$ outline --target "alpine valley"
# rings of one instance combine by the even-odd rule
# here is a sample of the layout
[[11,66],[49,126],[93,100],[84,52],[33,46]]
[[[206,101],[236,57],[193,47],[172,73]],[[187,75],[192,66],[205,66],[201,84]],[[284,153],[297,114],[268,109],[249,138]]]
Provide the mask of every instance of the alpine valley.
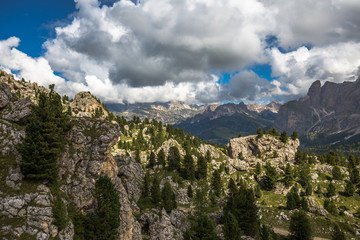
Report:
[[[25,80],[15,80],[13,75],[0,71],[0,239],[110,239],[133,240],[149,239],[153,240],[188,239],[293,239],[294,234],[305,234],[315,239],[333,239],[334,235],[358,240],[360,232],[359,156],[332,152],[319,155],[309,154],[299,150],[301,139],[307,139],[306,145],[321,140],[325,144],[332,144],[356,139],[359,110],[359,82],[338,84],[314,82],[306,98],[283,104],[274,102],[264,106],[243,103],[205,106],[192,106],[176,102],[161,104],[127,105],[106,105],[89,92],[79,92],[73,99],[56,93],[53,85],[47,88]],[[221,143],[222,146],[211,145],[208,141]],[[301,134],[300,142],[296,130]],[[108,109],[116,110],[115,114]]]

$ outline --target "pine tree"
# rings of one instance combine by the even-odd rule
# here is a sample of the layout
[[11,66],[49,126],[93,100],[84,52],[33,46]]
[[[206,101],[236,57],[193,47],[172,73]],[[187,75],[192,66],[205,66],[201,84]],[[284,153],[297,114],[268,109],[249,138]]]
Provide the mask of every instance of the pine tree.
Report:
[[120,207],[119,196],[114,185],[109,177],[105,176],[101,177],[96,181],[94,195],[97,200],[97,207],[94,213],[90,215],[89,219],[86,224],[85,239],[106,239],[113,240],[117,239],[117,231],[120,224]]
[[174,209],[177,207],[176,198],[175,194],[169,182],[167,180],[162,190],[161,194],[163,206],[167,213],[169,213]]
[[296,131],[294,131],[291,136],[292,139],[295,140],[298,138],[298,132]]
[[300,204],[303,210],[305,211],[309,211],[309,205],[306,197],[304,197],[301,199],[301,203]]
[[156,162],[155,161],[155,153],[152,151],[151,151],[149,159],[149,164],[148,162],[147,168],[153,168],[154,167]]
[[288,139],[287,132],[284,130],[281,135],[280,137],[280,141],[284,143],[286,143]]
[[311,240],[312,238],[312,227],[310,221],[305,212],[301,211],[297,211],[292,214],[290,222],[290,229],[291,239],[296,240]]
[[247,189],[242,187],[235,196],[229,196],[226,206],[224,208],[224,215],[230,212],[233,214],[237,221],[239,227],[245,235],[249,236],[254,237],[258,234],[260,225],[259,224],[259,219],[257,214],[258,210],[254,196],[254,193],[252,189]]
[[158,177],[155,175],[153,179],[152,185],[150,190],[151,194],[151,198],[153,203],[155,204],[159,204],[161,200],[160,185],[160,183]]
[[211,185],[212,189],[217,197],[220,197],[222,191],[221,178],[219,170],[215,170],[213,173],[213,176]]
[[229,194],[231,195],[235,195],[238,191],[237,187],[233,179],[231,178],[230,178],[228,186]]
[[214,223],[206,214],[202,213],[200,213],[200,214],[191,225],[190,229],[185,232],[184,237],[185,240],[217,240],[217,236]]
[[289,187],[290,186],[292,185],[294,180],[294,176],[293,169],[289,163],[287,163],[285,170],[284,184]]
[[191,180],[191,181],[195,180],[195,170],[194,161],[193,157],[189,154],[186,154],[184,158],[184,169],[182,170],[182,174],[184,179]]
[[350,175],[350,181],[354,184],[356,184],[360,182],[360,178],[359,171],[356,167],[354,168],[350,170],[349,169]]
[[169,151],[168,158],[168,167],[169,171],[176,170],[180,171],[180,153],[177,147],[176,146],[172,146]]
[[350,197],[351,196],[353,196],[355,191],[355,188],[352,182],[350,181],[348,181],[345,188],[345,194]]
[[238,223],[235,216],[230,212],[227,212],[224,217],[224,222],[223,233],[226,240],[240,240],[241,238],[241,231],[239,227],[238,228]]
[[189,185],[187,189],[187,195],[190,199],[193,198],[193,190],[191,185]]
[[239,152],[238,157],[239,160],[244,160],[244,157],[242,152]]
[[206,179],[207,177],[207,163],[206,159],[202,156],[199,156],[197,163],[197,170],[196,174],[198,179]]
[[161,166],[165,167],[165,153],[163,149],[160,149],[160,150],[157,156],[157,164]]
[[342,176],[340,168],[338,166],[334,166],[332,170],[333,179],[338,180],[342,180]]
[[335,185],[331,182],[330,182],[327,188],[327,197],[331,197],[336,195],[336,189]]
[[302,187],[306,187],[310,182],[310,165],[306,163],[299,165],[298,175],[299,173],[299,183],[300,183]]
[[269,227],[263,224],[261,225],[260,234],[260,239],[263,240],[271,240],[272,238]]
[[23,143],[19,145],[18,149],[22,157],[22,160],[20,164],[23,175],[28,179],[56,181],[57,177],[58,167],[57,162],[64,147],[66,142],[64,135],[71,127],[69,116],[63,110],[61,102],[61,97],[54,90],[54,85],[50,85],[50,90],[49,94],[42,92],[37,93],[39,97],[38,104],[32,107],[32,113],[30,120],[25,129],[26,136],[23,141]]
[[258,162],[257,162],[255,170],[255,175],[258,176],[261,172],[261,164]]
[[210,150],[207,150],[205,158],[207,162],[211,162],[211,157],[212,159],[211,154]]
[[287,195],[287,200],[286,207],[288,210],[292,210],[298,208],[300,205],[301,200],[296,188],[292,188],[288,194]]
[[257,137],[260,138],[263,136],[263,132],[262,128],[259,127],[257,130]]
[[266,190],[270,191],[274,189],[277,179],[277,174],[276,169],[272,166],[271,166],[269,162],[268,162],[266,166],[266,175],[264,177],[264,186]]
[[145,175],[143,184],[142,193],[142,197],[145,198],[149,197],[150,193],[150,174],[148,170]]
[[332,234],[332,238],[330,239],[335,240],[346,240],[346,236],[345,236],[344,232],[341,231],[340,227],[336,224],[335,224],[333,233]]

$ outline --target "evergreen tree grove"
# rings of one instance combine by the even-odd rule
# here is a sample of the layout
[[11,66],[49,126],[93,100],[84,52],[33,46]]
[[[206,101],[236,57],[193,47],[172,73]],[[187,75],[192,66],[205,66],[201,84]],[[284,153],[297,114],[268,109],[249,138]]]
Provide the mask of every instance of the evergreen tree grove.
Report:
[[49,94],[42,92],[38,92],[39,100],[39,104],[32,107],[32,113],[30,120],[25,129],[26,136],[23,141],[24,142],[17,147],[22,157],[21,170],[25,178],[39,180],[45,180],[56,181],[58,168],[57,161],[58,160],[66,142],[64,135],[71,127],[69,117],[63,110],[61,102],[61,97],[53,90],[54,86],[51,84]]
[[85,239],[106,239],[113,240],[117,239],[118,235],[117,229],[120,225],[120,207],[119,196],[116,190],[114,185],[109,177],[105,176],[98,179],[95,184],[95,191],[94,195],[97,200],[97,207],[95,212],[91,214],[87,222],[87,225],[85,229]]

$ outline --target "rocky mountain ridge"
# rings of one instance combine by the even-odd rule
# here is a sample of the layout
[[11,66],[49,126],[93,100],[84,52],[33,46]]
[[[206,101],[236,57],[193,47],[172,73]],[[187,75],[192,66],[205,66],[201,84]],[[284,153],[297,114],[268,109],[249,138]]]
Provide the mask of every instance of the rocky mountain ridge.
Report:
[[295,130],[302,134],[310,134],[309,139],[316,140],[318,134],[320,138],[328,138],[321,144],[334,144],[353,139],[356,141],[360,132],[359,118],[360,114],[360,77],[354,82],[345,82],[341,83],[325,82],[322,87],[320,81],[315,81],[309,89],[307,96],[295,101],[291,101],[281,106],[274,125],[279,129],[285,130],[290,132]]

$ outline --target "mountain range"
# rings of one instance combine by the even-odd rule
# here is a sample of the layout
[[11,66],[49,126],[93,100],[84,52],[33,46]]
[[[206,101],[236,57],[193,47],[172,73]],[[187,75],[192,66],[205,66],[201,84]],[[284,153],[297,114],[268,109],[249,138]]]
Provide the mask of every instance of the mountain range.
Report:
[[325,82],[322,87],[320,81],[315,81],[310,87],[306,96],[296,101],[291,101],[286,103],[280,107],[275,123],[275,127],[279,129],[291,132],[295,130],[300,133],[303,146],[330,145],[335,145],[358,142],[360,138],[360,77],[354,82],[346,82],[341,83]]

